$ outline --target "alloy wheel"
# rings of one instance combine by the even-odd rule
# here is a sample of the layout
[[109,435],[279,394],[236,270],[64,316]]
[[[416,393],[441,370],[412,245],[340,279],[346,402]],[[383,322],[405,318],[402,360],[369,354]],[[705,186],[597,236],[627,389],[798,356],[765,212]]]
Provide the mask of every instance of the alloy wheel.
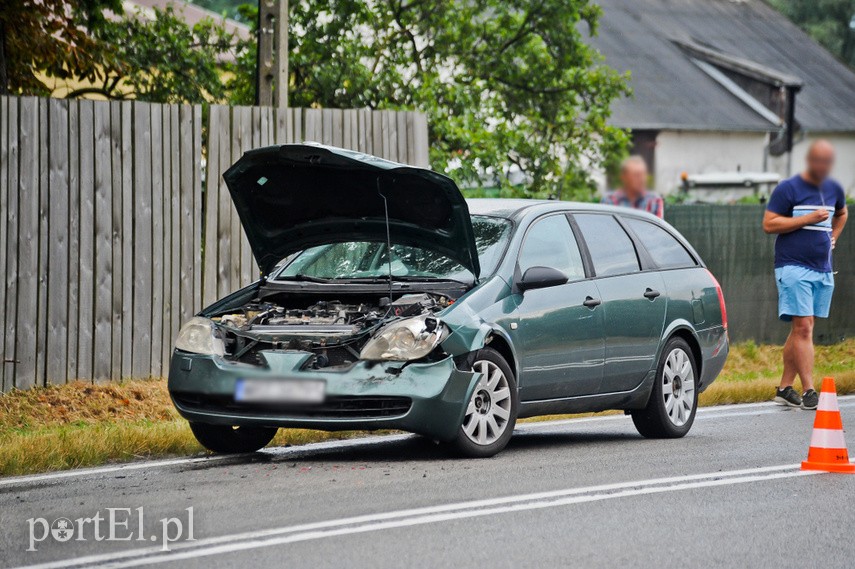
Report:
[[694,370],[689,355],[681,348],[675,348],[669,354],[665,362],[662,379],[663,383],[662,393],[664,400],[665,410],[672,424],[679,427],[685,424],[691,416],[695,403],[695,383]]
[[479,445],[488,445],[496,441],[506,430],[510,416],[512,403],[509,382],[501,368],[491,361],[479,360],[474,363],[473,370],[481,373],[482,377],[475,389],[468,405],[463,424],[463,431],[470,440]]

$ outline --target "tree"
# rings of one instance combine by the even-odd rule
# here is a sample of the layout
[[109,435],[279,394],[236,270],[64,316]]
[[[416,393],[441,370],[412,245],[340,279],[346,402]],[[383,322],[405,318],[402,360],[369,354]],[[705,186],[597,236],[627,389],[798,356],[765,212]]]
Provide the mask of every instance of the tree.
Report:
[[[429,115],[431,164],[465,184],[481,185],[485,174],[494,177],[508,194],[589,198],[593,187],[587,172],[625,151],[626,133],[607,124],[611,101],[627,92],[625,78],[602,64],[599,54],[586,43],[586,32],[595,33],[601,9],[585,0],[448,0],[440,3],[427,0],[292,0],[290,32],[291,104],[301,106],[390,109],[416,108]],[[255,56],[250,49],[238,60],[238,69],[228,87],[237,103],[252,103]],[[530,180],[524,189],[512,189],[508,174],[515,166]],[[244,18],[254,22],[254,8],[243,7]]]
[[807,32],[810,36],[850,66],[855,67],[855,0],[771,0],[772,4],[797,25]]
[[102,44],[116,46],[111,64],[104,67],[101,87],[91,87],[72,92],[70,97],[98,91],[109,98],[131,98],[153,102],[176,103],[222,102],[227,97],[222,75],[232,68],[230,58],[249,49],[254,49],[250,43],[242,41],[226,31],[222,24],[209,19],[200,21],[191,27],[169,6],[164,10],[154,9],[154,19],[142,17],[136,14],[127,14],[120,20],[103,22],[92,33]]
[[66,79],[73,77],[92,79],[96,77],[100,64],[111,59],[110,51],[89,35],[86,30],[101,25],[105,20],[102,12],[107,9],[121,13],[121,0],[4,0],[0,13],[0,93],[48,95],[50,91],[40,78],[39,74]]
[[[604,65],[598,53],[585,42],[587,33],[595,33],[601,9],[584,0],[291,0],[290,66],[291,102],[294,106],[390,109],[416,108],[429,115],[431,166],[452,176],[463,185],[481,186],[486,178],[502,187],[504,195],[547,196],[590,198],[593,188],[588,172],[625,152],[627,133],[608,124],[611,101],[627,93],[626,79]],[[75,97],[96,92],[111,97],[128,97],[161,102],[254,102],[255,50],[251,43],[237,41],[211,21],[188,27],[172,10],[158,11],[152,21],[127,13],[118,20],[103,17],[105,8],[121,14],[120,0],[7,0],[0,12],[0,68],[8,71],[3,85],[17,93],[47,94],[37,75],[84,79],[92,86],[70,93]],[[522,173],[526,182],[522,188],[511,185],[512,169]],[[242,8],[245,20],[255,22],[254,7]]]
[[[230,62],[234,55],[254,46],[230,35],[221,23],[206,19],[191,27],[171,8],[153,10],[154,18],[145,17],[135,12],[123,13],[121,0],[6,0],[0,12],[0,91],[24,95],[51,95],[51,90],[41,79],[46,76],[81,82],[85,85],[68,93],[69,98],[97,94],[113,99],[132,98],[154,102],[225,102],[226,92],[222,77],[233,66]],[[114,14],[106,18],[106,10]]]

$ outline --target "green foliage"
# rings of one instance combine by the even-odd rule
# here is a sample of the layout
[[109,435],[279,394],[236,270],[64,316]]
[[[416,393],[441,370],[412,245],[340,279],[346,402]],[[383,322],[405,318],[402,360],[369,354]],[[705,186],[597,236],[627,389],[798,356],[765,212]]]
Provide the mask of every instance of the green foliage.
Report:
[[190,28],[170,5],[164,10],[154,9],[155,19],[149,19],[130,14],[118,21],[109,21],[98,27],[95,34],[103,43],[115,46],[115,64],[106,68],[103,91],[108,97],[121,98],[129,89],[131,97],[141,100],[165,103],[223,101],[226,97],[226,88],[221,77],[230,67],[228,60],[236,54],[240,55],[251,46],[228,33],[222,25],[211,20],[203,20]]
[[765,203],[766,197],[758,193],[744,196],[738,199],[737,203],[741,205],[756,205]]
[[855,0],[769,0],[773,5],[827,49],[851,66],[855,66]]
[[[221,23],[204,20],[191,27],[170,6],[165,10],[153,9],[154,19],[133,12],[123,13],[121,0],[5,0],[0,12],[0,91],[24,95],[49,95],[50,91],[41,76],[78,81],[89,84],[69,93],[69,98],[97,94],[110,98],[132,98],[156,102],[183,102],[226,101],[226,90],[221,76],[233,67],[230,61],[247,49],[255,49],[253,43],[240,41],[227,32]],[[106,18],[107,9],[120,16]]]
[[121,0],[4,0],[0,6],[0,93],[47,95],[50,91],[38,75],[64,79],[79,77],[92,80],[98,74],[100,63],[111,60],[111,52],[87,34],[84,28],[104,23],[103,10],[108,9],[121,13]]
[[[256,101],[256,86],[257,44],[253,40],[249,48],[240,50],[237,54],[233,65],[226,82],[226,88],[229,95],[229,102],[233,104],[246,105],[253,105]],[[250,22],[252,33],[252,37],[256,37],[258,32],[257,27],[258,12],[257,4],[240,4],[237,9],[243,20]],[[293,56],[289,53],[289,66],[294,66],[290,60]],[[294,105],[293,96],[290,104]],[[293,45],[293,39],[288,46]],[[244,0],[232,0],[241,2]]]
[[507,187],[491,186],[485,187],[474,187],[461,189],[462,193],[467,199],[474,198],[514,198],[526,190],[523,186],[513,186]]
[[[625,77],[604,66],[598,53],[586,44],[584,30],[595,31],[601,9],[585,0],[450,0],[442,2],[390,0],[364,1],[292,0],[290,32],[291,104],[297,106],[391,109],[415,108],[429,115],[431,165],[467,185],[478,186],[484,174],[497,181],[506,193],[534,197],[558,196],[565,199],[588,199],[595,189],[588,172],[626,149],[627,133],[607,125],[611,101],[627,92]],[[255,54],[247,50],[229,87],[236,103],[252,103]],[[524,189],[513,187],[508,176],[512,167],[522,169],[529,181]],[[247,5],[241,10],[246,21],[255,21],[255,8]]]
[[745,359],[751,361],[756,361],[758,358],[758,346],[753,340],[749,340],[744,342],[741,346]]
[[680,190],[680,191],[673,192],[666,195],[663,198],[665,205],[678,205],[682,204],[687,203],[690,197],[688,193],[684,191]]
[[240,7],[241,1],[229,0],[189,0],[194,4],[201,7],[231,19],[240,21],[247,22],[240,12]]
[[[347,108],[418,109],[429,116],[431,165],[467,186],[481,186],[485,178],[496,182],[503,195],[589,200],[595,188],[588,173],[625,154],[628,134],[607,124],[612,100],[627,93],[626,78],[603,65],[601,57],[584,40],[595,31],[601,10],[587,0],[498,0],[291,0],[290,45],[290,102],[293,106]],[[71,97],[97,92],[111,98],[129,97],[156,102],[223,102],[254,104],[256,43],[239,41],[212,20],[190,27],[172,9],[156,10],[153,21],[131,12],[116,20],[102,17],[105,7],[121,13],[120,0],[6,0],[17,7],[0,11],[0,21],[10,30],[15,16],[26,6],[38,12],[26,33],[7,34],[15,58],[13,87],[17,92],[45,94],[45,86],[33,81],[37,70],[60,77],[85,79],[94,86],[72,92]],[[217,11],[234,11],[237,0],[198,0]],[[241,18],[256,25],[257,7],[241,6]],[[511,170],[521,171],[527,181],[524,187],[511,183]],[[63,23],[64,27],[45,24],[45,11]],[[54,38],[74,47],[64,51]],[[37,46],[34,56],[22,57]]]

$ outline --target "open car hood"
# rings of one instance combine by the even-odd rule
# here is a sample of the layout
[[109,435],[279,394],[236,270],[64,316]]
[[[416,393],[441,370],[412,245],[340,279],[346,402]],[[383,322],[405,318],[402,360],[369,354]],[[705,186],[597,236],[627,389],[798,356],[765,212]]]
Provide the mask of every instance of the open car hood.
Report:
[[289,144],[250,150],[223,174],[255,257],[263,274],[268,275],[276,264],[288,255],[310,247],[335,242],[362,241],[387,241],[385,214],[388,207],[389,235],[392,243],[414,246],[439,252],[459,263],[478,278],[480,270],[473,229],[467,204],[452,179],[429,170],[408,166],[340,148],[311,144]]

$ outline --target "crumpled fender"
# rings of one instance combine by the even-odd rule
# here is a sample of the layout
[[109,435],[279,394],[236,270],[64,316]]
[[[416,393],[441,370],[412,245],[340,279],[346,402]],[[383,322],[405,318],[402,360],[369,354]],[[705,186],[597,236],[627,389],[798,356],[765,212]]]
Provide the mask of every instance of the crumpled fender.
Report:
[[485,346],[488,338],[493,332],[493,329],[485,323],[480,323],[477,327],[465,326],[455,329],[448,339],[442,343],[442,348],[448,353],[455,356],[464,354],[478,350]]
[[484,319],[486,318],[504,321],[508,315],[503,304],[507,302],[510,291],[509,284],[499,277],[493,277],[450,307],[439,316],[440,320],[448,326],[452,333],[440,344],[446,353],[456,356],[462,355],[479,350],[488,344],[491,337],[500,336],[510,348],[514,361],[519,361],[514,350],[514,345],[508,333],[499,323]]

